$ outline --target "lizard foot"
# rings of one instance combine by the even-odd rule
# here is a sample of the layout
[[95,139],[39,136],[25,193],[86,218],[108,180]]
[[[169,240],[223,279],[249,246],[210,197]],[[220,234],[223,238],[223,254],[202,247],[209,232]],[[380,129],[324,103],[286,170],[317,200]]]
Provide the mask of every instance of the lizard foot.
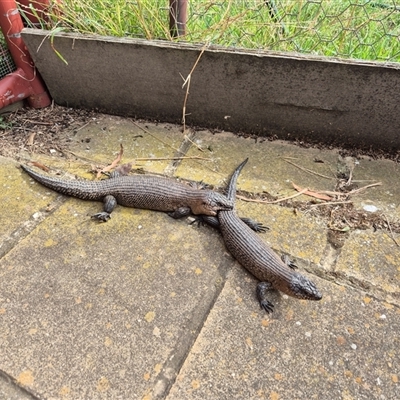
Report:
[[269,301],[266,298],[267,292],[274,288],[270,282],[260,282],[257,286],[256,292],[258,300],[259,300],[260,308],[264,309],[268,314],[273,312],[274,305]]
[[250,218],[246,218],[244,217],[240,219],[247,224],[253,231],[261,233],[264,233],[270,229],[269,227],[263,225],[263,224],[256,221]]
[[187,216],[191,214],[191,210],[190,207],[185,207],[184,206],[177,208],[175,211],[171,212],[167,212],[168,215],[173,218],[176,219],[182,218]]
[[197,224],[197,227],[208,225],[214,228],[219,229],[220,226],[218,218],[213,216],[201,215],[196,215],[192,218],[194,219],[190,224],[190,225],[195,224]]
[[260,308],[264,309],[268,314],[273,312],[274,305],[270,302],[267,300],[261,300],[260,303]]
[[105,212],[102,212],[95,214],[91,216],[91,218],[96,219],[97,219],[102,222],[107,222],[111,217],[111,215],[109,213]]
[[297,269],[298,267],[293,260],[291,260],[289,256],[285,254],[282,254],[281,259],[283,262],[285,264],[292,269]]

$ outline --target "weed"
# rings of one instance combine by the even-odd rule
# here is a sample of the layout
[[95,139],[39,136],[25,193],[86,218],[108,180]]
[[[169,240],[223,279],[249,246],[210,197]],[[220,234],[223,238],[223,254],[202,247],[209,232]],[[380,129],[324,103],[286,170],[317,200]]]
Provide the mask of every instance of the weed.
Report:
[[1,115],[0,116],[0,129],[3,130],[7,130],[12,128],[12,123],[8,121],[6,117]]

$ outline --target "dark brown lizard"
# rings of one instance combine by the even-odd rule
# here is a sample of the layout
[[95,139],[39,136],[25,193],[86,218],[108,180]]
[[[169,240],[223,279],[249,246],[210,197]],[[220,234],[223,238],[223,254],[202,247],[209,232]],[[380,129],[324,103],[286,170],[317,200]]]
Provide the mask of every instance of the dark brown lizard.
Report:
[[[288,295],[299,299],[314,300],[320,300],[322,296],[315,284],[306,277],[295,271],[294,272],[295,265],[290,262],[283,262],[273,250],[245,223],[237,216],[235,210],[218,211],[218,218],[212,217],[202,217],[202,221],[220,229],[222,235],[227,248],[236,260],[252,274],[261,281],[257,287],[257,296],[261,307],[268,313],[273,311],[273,304],[266,297],[268,291],[272,289],[277,289]],[[249,159],[245,159],[236,169],[232,175],[227,190],[227,198],[234,202],[236,193],[236,185],[237,179],[242,169]]]
[[113,176],[109,179],[96,181],[78,180],[65,180],[41,174],[24,165],[20,167],[39,183],[57,192],[85,200],[104,201],[104,211],[92,216],[101,221],[107,221],[117,204],[124,206],[145,209],[167,212],[172,218],[181,218],[192,213],[214,216],[221,210],[229,210],[233,208],[233,202],[220,193],[210,190],[197,189],[171,178],[152,175]]

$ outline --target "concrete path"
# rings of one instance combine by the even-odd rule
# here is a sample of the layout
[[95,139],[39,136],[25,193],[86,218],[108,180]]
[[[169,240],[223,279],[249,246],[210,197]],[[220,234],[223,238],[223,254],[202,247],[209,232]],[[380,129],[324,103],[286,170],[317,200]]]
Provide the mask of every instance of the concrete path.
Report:
[[[295,259],[301,271],[317,283],[324,296],[321,302],[300,301],[274,292],[270,296],[276,311],[270,316],[260,309],[255,297],[256,280],[227,254],[219,233],[209,228],[190,225],[188,220],[173,220],[163,213],[118,207],[108,223],[95,223],[89,216],[99,211],[101,204],[61,196],[35,183],[19,169],[17,160],[0,158],[0,200],[2,205],[0,235],[0,399],[165,399],[170,400],[203,399],[400,399],[400,255],[400,234],[380,228],[389,222],[393,229],[400,216],[400,166],[390,161],[358,157],[352,177],[359,187],[378,182],[382,183],[352,196],[354,210],[340,217],[340,205],[323,214],[324,206],[305,204],[316,199],[303,195],[293,199],[295,206],[237,201],[238,214],[256,219],[271,228],[261,237],[279,253],[288,254]],[[142,123],[137,126],[122,118],[101,116],[72,136],[71,153],[48,156],[21,154],[21,161],[36,160],[53,168],[88,178],[90,166],[110,162],[123,142],[125,163],[138,158],[171,158],[179,147],[190,158],[175,167],[170,160],[138,161],[134,167],[212,184],[221,187],[235,166],[246,157],[251,158],[239,179],[239,189],[251,193],[267,192],[280,198],[293,195],[292,182],[303,188],[334,191],[338,166],[338,152],[304,148],[281,142],[259,142],[225,133],[198,132],[189,142],[175,125]],[[349,229],[357,217],[366,226],[376,217],[375,229]]]

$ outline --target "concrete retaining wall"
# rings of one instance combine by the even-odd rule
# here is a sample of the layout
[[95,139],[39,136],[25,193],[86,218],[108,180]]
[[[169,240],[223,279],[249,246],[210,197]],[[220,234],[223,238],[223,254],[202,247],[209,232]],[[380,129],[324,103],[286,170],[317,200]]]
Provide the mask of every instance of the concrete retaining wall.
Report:
[[[205,51],[192,76],[186,113],[188,124],[267,136],[276,134],[279,138],[317,141],[344,146],[371,147],[388,151],[400,150],[400,64],[347,61],[293,54],[239,50],[211,47]],[[107,113],[180,123],[185,93],[182,76],[186,78],[200,53],[202,46],[135,39],[103,37],[63,33],[53,35],[53,47],[68,61],[67,66],[53,49],[47,31],[24,29],[23,38],[56,103],[73,107],[96,108]]]

